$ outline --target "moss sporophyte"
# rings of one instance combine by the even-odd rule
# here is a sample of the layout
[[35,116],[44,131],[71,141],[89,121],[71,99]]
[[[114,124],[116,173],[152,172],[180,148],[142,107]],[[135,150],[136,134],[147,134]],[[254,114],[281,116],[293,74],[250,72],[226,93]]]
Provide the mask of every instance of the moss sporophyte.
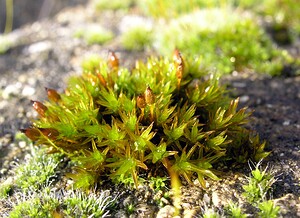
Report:
[[180,187],[180,177],[191,183],[196,175],[200,183],[205,188],[205,178],[218,179],[213,166],[219,162],[230,164],[235,163],[245,163],[250,159],[257,161],[266,156],[270,153],[264,151],[265,142],[260,142],[259,137],[243,126],[251,115],[243,108],[238,110],[238,99],[230,100],[224,87],[218,84],[218,78],[214,76],[208,77],[206,73],[201,70],[199,61],[185,61],[179,51],[175,50],[173,60],[166,58],[149,58],[146,64],[138,60],[134,69],[130,71],[125,68],[120,67],[118,59],[114,53],[110,52],[108,61],[98,60],[86,61],[82,76],[71,77],[64,93],[59,93],[52,89],[46,89],[49,101],[43,102],[33,101],[33,106],[39,116],[33,123],[31,127],[23,130],[27,137],[34,141],[38,145],[42,144],[49,147],[50,152],[60,152],[67,156],[77,164],[75,171],[71,176],[75,181],[74,185],[78,188],[88,188],[108,177],[114,182],[121,183],[131,178],[137,188],[140,175],[158,176],[169,175],[173,187]]

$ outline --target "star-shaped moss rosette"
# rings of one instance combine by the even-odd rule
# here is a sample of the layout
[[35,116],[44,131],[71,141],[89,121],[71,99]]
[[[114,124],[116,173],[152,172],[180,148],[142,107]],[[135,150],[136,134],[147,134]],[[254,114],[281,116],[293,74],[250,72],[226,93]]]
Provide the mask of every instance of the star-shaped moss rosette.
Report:
[[156,175],[169,174],[173,180],[181,176],[190,183],[196,175],[204,188],[206,178],[218,179],[214,172],[213,165],[221,161],[229,164],[239,162],[243,163],[250,159],[257,161],[266,156],[270,153],[264,151],[265,143],[260,141],[259,137],[244,127],[250,115],[245,108],[238,110],[238,99],[230,100],[226,94],[226,90],[218,84],[218,79],[212,76],[208,78],[207,73],[201,70],[199,61],[185,62],[179,51],[175,50],[173,60],[166,58],[149,58],[147,63],[137,62],[133,71],[120,67],[118,59],[112,51],[107,62],[100,59],[85,62],[83,76],[71,77],[64,93],[58,93],[52,89],[46,89],[49,100],[43,103],[33,100],[33,106],[39,115],[30,128],[24,129],[23,132],[38,145],[45,145],[49,147],[51,152],[60,152],[66,155],[77,164],[73,178],[77,187],[82,188],[87,188],[108,177],[119,183],[131,178],[138,187],[138,176],[147,174]]

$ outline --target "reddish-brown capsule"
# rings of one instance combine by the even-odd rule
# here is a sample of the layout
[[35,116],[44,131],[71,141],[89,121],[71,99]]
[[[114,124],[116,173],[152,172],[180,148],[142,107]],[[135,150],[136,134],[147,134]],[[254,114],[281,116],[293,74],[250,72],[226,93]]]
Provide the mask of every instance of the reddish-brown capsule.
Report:
[[178,79],[181,79],[183,74],[184,66],[184,62],[182,57],[181,54],[178,49],[175,49],[173,53],[173,59],[176,69],[176,75]]
[[102,74],[98,73],[97,72],[97,76],[99,79],[101,84],[105,87],[107,86],[107,82],[106,81]]
[[183,59],[179,50],[177,49],[175,49],[173,53],[173,59],[174,63],[178,65],[182,65],[183,63]]
[[50,139],[55,139],[59,136],[59,132],[55,129],[51,128],[41,128],[39,129],[43,134],[44,135]]
[[56,90],[45,87],[48,97],[48,99],[53,101],[56,102],[60,101],[61,97]]
[[20,129],[20,131],[24,133],[30,140],[34,141],[38,140],[39,136],[40,138],[40,132],[36,129],[32,128],[29,128],[25,129]]
[[146,103],[150,105],[154,103],[155,101],[155,96],[151,88],[148,86],[145,91],[145,99]]
[[110,67],[114,69],[119,67],[119,60],[116,55],[113,51],[109,51],[109,52],[108,60]]
[[144,95],[140,94],[141,95],[137,96],[137,106],[141,109],[142,109],[146,107],[146,103]]
[[40,102],[38,101],[31,101],[34,108],[41,117],[45,117],[45,112],[46,112],[48,108]]
[[176,75],[178,79],[182,79],[183,73],[183,65],[179,65],[178,67],[177,65],[176,74]]

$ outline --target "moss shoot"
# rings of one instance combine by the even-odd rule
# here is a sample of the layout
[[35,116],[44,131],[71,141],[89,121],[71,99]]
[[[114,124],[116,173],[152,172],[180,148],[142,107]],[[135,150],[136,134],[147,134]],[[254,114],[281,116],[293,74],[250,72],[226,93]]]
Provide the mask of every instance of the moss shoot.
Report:
[[33,100],[33,106],[39,115],[30,128],[23,130],[27,137],[39,144],[47,145],[51,152],[58,152],[64,154],[77,163],[75,171],[71,176],[75,181],[75,186],[82,188],[88,188],[108,177],[116,183],[121,183],[131,178],[137,188],[140,175],[162,176],[169,175],[173,186],[179,186],[179,176],[191,183],[195,175],[204,188],[206,178],[218,179],[213,166],[221,162],[229,165],[233,163],[245,163],[250,159],[257,161],[267,156],[268,152],[264,151],[265,143],[260,141],[258,136],[254,135],[244,126],[248,121],[250,115],[245,108],[238,109],[238,99],[231,100],[226,94],[225,88],[219,85],[217,78],[201,70],[199,61],[185,61],[177,49],[172,59],[164,58],[150,58],[147,63],[137,62],[135,68],[130,71],[119,66],[118,58],[111,52],[108,62],[100,59],[96,62],[94,57],[91,63],[85,62],[86,68],[81,76],[71,77],[64,93],[58,93],[52,89],[46,89],[49,100],[43,103]]

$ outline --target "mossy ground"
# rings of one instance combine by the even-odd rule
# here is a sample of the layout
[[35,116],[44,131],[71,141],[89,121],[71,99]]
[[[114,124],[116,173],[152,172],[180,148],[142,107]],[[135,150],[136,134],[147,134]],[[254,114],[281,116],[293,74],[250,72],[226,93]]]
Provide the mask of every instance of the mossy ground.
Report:
[[[9,99],[1,98],[2,109],[4,120],[1,124],[2,135],[1,140],[1,162],[2,166],[1,175],[3,179],[10,173],[4,170],[9,168],[7,160],[11,163],[15,157],[20,157],[20,164],[23,159],[19,152],[26,150],[17,144],[11,145],[14,134],[20,128],[24,128],[28,123],[28,117],[33,115],[25,112],[31,106],[27,99],[41,99],[44,92],[44,86],[58,88],[63,92],[64,84],[61,79],[71,71],[79,71],[80,59],[89,51],[98,52],[104,59],[107,55],[107,51],[101,52],[105,49],[119,50],[117,55],[130,57],[132,64],[136,58],[141,58],[141,52],[127,52],[120,50],[121,46],[113,43],[105,46],[93,46],[89,47],[83,46],[84,42],[77,44],[72,41],[72,35],[74,31],[64,38],[60,38],[48,31],[53,24],[62,28],[67,24],[57,21],[47,21],[33,26],[29,26],[24,29],[23,39],[26,35],[26,31],[38,31],[33,38],[27,38],[27,44],[23,45],[26,50],[35,41],[36,37],[41,41],[53,41],[60,48],[51,47],[49,51],[41,51],[27,58],[20,47],[14,48],[0,57],[7,64],[0,66],[3,73],[1,80],[2,91],[6,92],[5,87],[9,84],[13,85],[20,82],[16,93],[11,94]],[[298,158],[299,142],[298,132],[299,118],[299,77],[283,78],[268,78],[244,73],[244,76],[240,75],[236,77],[230,76],[227,81],[236,91],[236,95],[241,97],[243,106],[250,106],[250,109],[255,109],[252,125],[263,137],[269,141],[269,146],[273,151],[268,161],[275,169],[279,176],[273,192],[276,202],[280,203],[282,213],[289,217],[296,217],[299,212],[299,168]],[[191,206],[193,202],[205,201],[210,202],[212,193],[216,192],[221,199],[225,196],[232,196],[233,191],[247,182],[239,180],[240,176],[224,176],[223,180],[216,183],[212,182],[205,198],[202,191],[194,187],[186,186],[184,193],[188,193],[184,201]],[[35,94],[31,96],[22,95],[25,85],[35,87]],[[139,201],[134,202],[136,210],[140,214],[152,205],[147,207]],[[70,16],[69,26],[72,26],[72,14],[77,13],[81,10],[71,9],[71,13],[65,12],[62,17]],[[149,192],[143,192],[139,195],[127,190],[127,194],[131,192],[135,199],[141,199],[141,196],[147,196]],[[1,201],[1,213],[6,208],[7,204]],[[218,189],[230,190],[225,194],[218,193]],[[249,175],[242,169],[238,171],[244,175]],[[130,65],[126,58],[122,58],[126,64]],[[123,201],[126,197],[120,198],[119,203]],[[71,67],[66,65],[71,60]],[[43,35],[37,33],[46,33],[47,37]],[[74,47],[78,48],[74,55]],[[168,197],[164,202],[168,205]],[[107,19],[107,23],[113,19]],[[288,70],[288,74],[294,75]],[[57,71],[63,74],[57,75]],[[196,200],[190,200],[195,196]],[[251,213],[256,211],[247,210]],[[194,191],[189,193],[189,189]],[[17,57],[16,52],[20,53]]]

